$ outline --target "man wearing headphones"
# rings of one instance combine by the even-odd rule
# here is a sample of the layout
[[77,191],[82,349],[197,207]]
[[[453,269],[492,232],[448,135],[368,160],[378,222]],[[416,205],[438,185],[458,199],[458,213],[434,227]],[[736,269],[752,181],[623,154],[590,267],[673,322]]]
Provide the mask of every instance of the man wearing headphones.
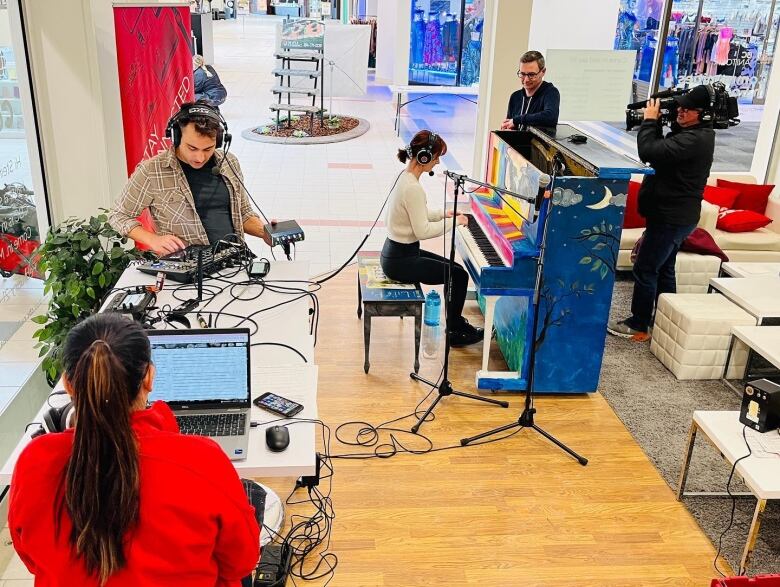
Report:
[[[217,110],[204,101],[183,104],[180,110],[168,123],[167,132],[173,147],[139,163],[109,215],[109,222],[118,232],[146,246],[161,256],[171,254],[190,245],[211,245],[231,234],[236,234],[243,239],[245,233],[270,241],[264,230],[262,222],[250,205],[243,183],[243,178],[237,158],[229,152],[230,137],[225,120]],[[148,207],[158,232],[147,231],[136,218]]]
[[639,213],[646,218],[646,228],[633,269],[635,281],[631,308],[632,316],[620,322],[612,321],[608,324],[608,331],[612,334],[640,341],[648,340],[657,298],[661,293],[676,293],[675,265],[677,253],[683,242],[696,227],[700,216],[703,193],[713,161],[715,134],[711,124],[715,93],[713,87],[701,85],[675,98],[678,106],[676,121],[667,137],[663,137],[659,100],[651,99],[647,105],[637,139],[639,157],[654,168],[655,174],[644,178],[639,193]]

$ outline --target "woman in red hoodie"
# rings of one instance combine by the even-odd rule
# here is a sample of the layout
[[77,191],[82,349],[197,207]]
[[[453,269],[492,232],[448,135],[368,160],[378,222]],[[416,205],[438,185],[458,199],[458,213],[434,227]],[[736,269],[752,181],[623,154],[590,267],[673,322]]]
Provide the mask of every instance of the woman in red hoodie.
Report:
[[182,435],[168,406],[159,401],[147,409],[147,398],[153,386],[154,372],[149,341],[140,325],[115,314],[98,314],[81,323],[70,331],[63,350],[64,384],[74,403],[76,425],[63,433],[50,433],[33,440],[19,457],[12,480],[8,521],[15,549],[35,579],[35,586],[82,586],[132,587],[186,585],[190,587],[234,587],[255,568],[259,555],[259,527],[232,463],[215,442],[203,437]]

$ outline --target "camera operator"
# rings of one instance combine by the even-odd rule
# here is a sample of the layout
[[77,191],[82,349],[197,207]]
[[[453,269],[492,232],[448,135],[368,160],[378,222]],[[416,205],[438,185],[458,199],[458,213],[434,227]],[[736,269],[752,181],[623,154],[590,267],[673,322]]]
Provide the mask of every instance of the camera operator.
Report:
[[639,212],[646,220],[646,228],[633,269],[635,281],[630,317],[621,321],[609,321],[608,331],[612,334],[640,341],[649,339],[648,330],[652,323],[656,300],[661,293],[676,293],[675,261],[677,253],[683,242],[696,227],[700,216],[703,193],[713,160],[715,135],[711,121],[712,98],[709,89],[703,85],[673,99],[678,103],[676,121],[667,137],[663,136],[659,99],[648,101],[637,139],[639,157],[642,161],[650,164],[656,174],[645,177],[639,192]]

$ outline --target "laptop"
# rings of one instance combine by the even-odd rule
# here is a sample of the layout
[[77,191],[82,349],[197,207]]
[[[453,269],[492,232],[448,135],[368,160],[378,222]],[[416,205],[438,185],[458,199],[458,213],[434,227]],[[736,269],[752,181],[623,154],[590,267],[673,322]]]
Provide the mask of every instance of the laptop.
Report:
[[150,339],[152,360],[156,368],[154,384],[148,399],[149,403],[160,400],[166,402],[175,414],[181,432],[211,437],[221,446],[231,460],[247,459],[249,437],[251,400],[250,373],[250,336],[248,328],[223,329],[207,329],[155,330],[146,331]]

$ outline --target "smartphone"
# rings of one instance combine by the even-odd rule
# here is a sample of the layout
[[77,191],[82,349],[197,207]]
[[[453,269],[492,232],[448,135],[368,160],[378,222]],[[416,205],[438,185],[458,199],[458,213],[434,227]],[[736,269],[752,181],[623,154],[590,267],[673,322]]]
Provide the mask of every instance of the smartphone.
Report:
[[266,392],[252,402],[258,407],[279,415],[286,417],[291,417],[297,414],[303,410],[303,405],[270,392]]

